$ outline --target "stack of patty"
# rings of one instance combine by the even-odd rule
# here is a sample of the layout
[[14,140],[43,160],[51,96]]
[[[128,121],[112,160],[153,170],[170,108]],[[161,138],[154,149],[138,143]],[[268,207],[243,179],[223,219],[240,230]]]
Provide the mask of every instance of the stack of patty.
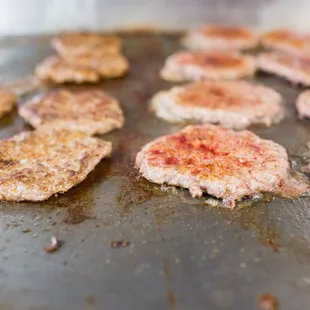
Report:
[[[310,87],[310,33],[303,33],[296,31],[285,29],[277,29],[265,33],[261,37],[261,42],[263,46],[267,51],[259,54],[257,58],[257,65],[259,69],[265,72],[279,76],[295,84],[300,84],[307,87]],[[296,107],[298,112],[299,118],[310,118],[310,94],[309,90],[305,90],[298,97],[296,101]]]
[[186,81],[215,80],[227,80],[238,79],[253,75],[256,69],[255,61],[255,57],[251,55],[241,53],[240,50],[254,48],[258,43],[258,36],[252,30],[245,27],[234,27],[216,26],[212,25],[193,30],[188,32],[182,40],[182,45],[189,51],[184,51],[178,52],[168,57],[163,68],[160,73],[161,77],[166,80],[173,81]]
[[[0,200],[13,201],[42,201],[58,193],[62,193],[84,180],[100,161],[111,154],[112,148],[112,143],[90,136],[96,134],[103,134],[123,126],[124,118],[122,110],[117,100],[109,95],[99,90],[89,90],[71,91],[64,89],[56,89],[32,98],[18,109],[18,113],[27,122],[34,127],[34,131],[22,132],[8,139],[0,141],[0,163],[1,169],[0,192]],[[129,67],[127,60],[121,53],[121,41],[118,37],[93,34],[76,34],[59,35],[52,40],[52,45],[58,55],[49,57],[36,67],[35,73],[39,79],[51,81],[57,83],[74,82],[78,83],[87,82],[96,82],[103,78],[112,78],[124,75]],[[16,92],[9,88],[0,88],[0,117],[13,109],[17,100]]]
[[310,34],[302,33],[295,31],[283,29],[279,29],[270,31],[262,35],[261,42],[264,47],[270,51],[259,54],[257,63],[260,70],[282,77],[296,84],[301,84],[305,86],[310,86]]
[[[243,54],[242,50],[254,47],[258,44],[258,37],[247,28],[233,28],[208,26],[201,29],[189,32],[182,42],[190,50],[177,53],[169,57],[160,73],[162,78],[171,81],[192,81],[191,84],[177,86],[154,95],[151,101],[151,107],[158,117],[170,122],[196,122],[199,126],[189,126],[177,133],[157,138],[143,147],[136,157],[135,164],[143,176],[151,182],[188,188],[192,196],[199,197],[206,193],[222,199],[225,206],[232,208],[244,197],[253,197],[262,192],[268,192],[292,198],[299,197],[310,189],[303,177],[292,175],[286,149],[272,141],[262,139],[248,131],[239,131],[251,125],[259,123],[269,126],[282,120],[284,116],[282,95],[267,86],[237,80],[254,74],[256,69],[256,56]],[[0,200],[15,201],[42,201],[55,194],[65,192],[83,180],[101,159],[111,155],[112,143],[90,136],[97,134],[103,134],[123,126],[124,118],[120,105],[116,99],[99,90],[81,90],[73,92],[65,89],[56,89],[31,99],[20,107],[17,113],[36,129],[31,132],[23,132],[0,142]],[[35,69],[39,78],[59,83],[68,82],[95,82],[104,77],[116,77],[124,74],[128,67],[126,59],[120,54],[121,46],[120,39],[114,36],[103,36],[95,34],[66,34],[53,39],[52,45],[59,55],[47,59]],[[14,107],[16,96],[6,89],[0,89],[0,116]],[[284,52],[272,52],[273,57],[283,57],[307,63],[306,56],[307,47],[302,47],[302,56],[287,45]],[[300,117],[309,116],[310,94],[307,90],[299,96],[297,103]],[[303,40],[294,42],[298,47],[307,44]],[[262,54],[258,59],[261,67]]]
[[[100,161],[111,154],[112,148],[112,143],[89,135],[102,134],[123,126],[124,117],[118,101],[109,95],[99,90],[86,90],[74,92],[63,89],[57,89],[33,98],[21,106],[18,111],[21,116],[36,129],[34,131],[22,132],[8,139],[0,141],[0,165],[1,169],[0,188],[0,200],[13,201],[40,201],[45,200],[55,194],[65,192],[85,179]],[[0,90],[0,116],[11,108],[17,98],[10,91]]]
[[51,43],[52,47],[56,51],[57,55],[51,56],[46,59],[36,67],[35,72],[39,79],[49,81],[56,83],[64,83],[68,82],[77,83],[95,83],[104,78],[115,78],[123,76],[129,70],[129,64],[126,58],[121,54],[122,44],[121,39],[115,36],[86,33],[72,33],[70,34],[64,34],[54,38]]
[[[309,189],[305,181],[294,178],[291,174],[287,154],[284,148],[274,142],[261,139],[249,131],[235,131],[227,128],[241,130],[252,124],[260,123],[269,126],[282,120],[284,116],[282,97],[278,92],[268,87],[246,81],[234,81],[254,74],[256,70],[256,59],[254,55],[244,54],[243,50],[257,47],[260,38],[248,28],[238,27],[207,26],[196,30],[189,31],[182,40],[182,44],[189,51],[182,51],[169,56],[160,72],[160,76],[166,80],[176,82],[193,82],[186,85],[177,85],[168,90],[161,91],[153,96],[150,105],[156,116],[170,122],[196,123],[205,125],[189,126],[177,133],[157,138],[145,145],[137,155],[135,165],[146,179],[159,184],[166,184],[188,188],[192,196],[199,197],[205,192],[218,198],[222,198],[225,206],[233,208],[238,200],[245,196],[252,196],[261,192],[279,193],[288,197],[298,197]],[[309,99],[309,94],[303,98],[301,103],[304,107]],[[209,123],[221,125],[215,126]]]
[[189,31],[181,41],[182,45],[189,50],[176,53],[168,57],[160,74],[163,79],[177,82],[190,81],[194,83],[174,87],[156,94],[151,101],[151,108],[157,116],[171,122],[186,122],[202,124],[210,123],[219,124],[229,128],[242,129],[254,123],[262,123],[268,126],[281,120],[283,116],[282,96],[276,91],[265,86],[244,81],[234,81],[254,74],[256,70],[256,60],[254,55],[246,54],[241,51],[257,47],[260,38],[251,29],[244,27],[230,27],[209,25],[198,29]]
[[[112,148],[112,143],[89,135],[102,134],[121,127],[124,122],[123,113],[117,100],[101,91],[95,90],[73,92],[63,89],[57,89],[33,98],[20,107],[18,111],[21,116],[37,130],[20,133],[8,139],[0,141],[0,165],[1,169],[0,190],[0,200],[13,201],[41,201],[47,199],[55,194],[65,192],[85,179],[100,161],[111,154]],[[0,113],[5,112],[5,107],[9,108],[16,99],[12,94],[3,90],[0,94],[3,101],[3,107]]]

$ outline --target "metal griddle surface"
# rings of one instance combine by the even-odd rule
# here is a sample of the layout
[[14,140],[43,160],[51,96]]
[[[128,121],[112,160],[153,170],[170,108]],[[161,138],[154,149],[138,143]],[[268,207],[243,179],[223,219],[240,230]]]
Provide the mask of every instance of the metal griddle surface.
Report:
[[[256,309],[259,295],[264,292],[273,294],[279,299],[282,310],[302,310],[310,308],[310,221],[309,198],[294,200],[276,199],[270,203],[259,202],[247,208],[232,210],[204,206],[204,199],[193,200],[186,190],[173,190],[161,191],[160,187],[137,177],[132,164],[136,153],[142,145],[156,137],[180,130],[181,126],[171,125],[153,117],[148,111],[148,101],[152,94],[173,85],[160,80],[157,73],[167,56],[178,49],[178,37],[173,35],[125,35],[125,52],[130,61],[132,70],[126,78],[104,82],[100,85],[83,87],[97,87],[119,98],[126,117],[125,128],[102,137],[113,142],[114,151],[111,159],[102,161],[83,183],[66,193],[43,203],[0,204],[0,310],[77,310],[81,309],[136,310],[149,310]],[[249,128],[262,137],[271,139],[285,146],[290,154],[297,154],[310,139],[310,121],[298,121],[293,103],[300,90],[279,79],[265,75],[258,75],[257,80],[280,91],[284,96],[288,117],[280,124],[269,128],[258,126]],[[32,71],[35,64],[52,53],[49,44],[50,37],[4,38],[0,43],[0,70],[1,80],[8,80],[24,76]],[[16,110],[0,122],[0,137],[4,138],[29,128],[17,115]],[[58,253],[46,254],[43,249],[54,234],[65,243]],[[130,240],[132,246],[116,249],[110,247],[111,240]]]

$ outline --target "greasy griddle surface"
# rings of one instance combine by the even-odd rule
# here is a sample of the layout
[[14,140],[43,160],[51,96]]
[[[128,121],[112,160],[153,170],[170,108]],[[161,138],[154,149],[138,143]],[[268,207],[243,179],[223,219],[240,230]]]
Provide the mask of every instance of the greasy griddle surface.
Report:
[[[113,142],[114,149],[112,158],[101,162],[83,183],[66,193],[42,203],[1,204],[0,231],[0,309],[47,310],[110,309],[121,310],[196,309],[256,309],[260,294],[265,292],[276,295],[280,302],[282,310],[308,309],[310,302],[310,234],[309,197],[293,201],[277,198],[269,203],[259,202],[248,208],[240,208],[233,211],[204,206],[204,199],[193,200],[185,190],[162,189],[138,177],[132,165],[136,152],[147,142],[159,136],[177,131],[181,126],[168,124],[152,116],[148,111],[148,101],[153,94],[172,85],[159,79],[157,74],[167,56],[178,49],[179,36],[173,35],[158,35],[139,34],[124,36],[125,53],[128,57],[132,68],[130,74],[125,78],[103,82],[97,86],[67,86],[71,89],[99,88],[118,98],[125,113],[126,123],[124,128],[102,137]],[[276,78],[259,74],[257,80],[278,90],[284,97],[287,116],[283,122],[273,127],[256,126],[249,128],[262,137],[271,139],[283,145],[297,161],[302,149],[310,139],[310,121],[298,121],[294,105],[296,97],[301,89]],[[50,37],[24,37],[20,38],[5,38],[0,41],[0,72],[2,81],[24,76],[32,71],[35,64],[52,53],[49,44]],[[0,137],[4,138],[29,128],[14,112],[0,122]],[[46,254],[43,249],[54,234],[64,241],[64,245],[56,254]],[[131,242],[130,246],[113,250],[109,243],[116,240],[127,240]]]

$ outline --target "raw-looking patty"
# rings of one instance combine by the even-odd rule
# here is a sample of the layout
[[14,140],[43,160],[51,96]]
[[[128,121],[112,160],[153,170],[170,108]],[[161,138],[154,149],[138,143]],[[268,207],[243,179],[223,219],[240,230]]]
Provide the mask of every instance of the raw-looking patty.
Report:
[[310,118],[310,90],[305,90],[307,91],[303,91],[298,97],[296,101],[296,107],[298,112],[299,118]]
[[90,55],[96,55],[100,56],[110,54],[119,53],[121,49],[121,39],[115,36],[109,35],[104,35],[88,33],[67,33],[54,38],[52,41],[52,46],[59,55],[64,58],[73,56]]
[[35,73],[39,79],[44,80],[51,81],[55,83],[64,83],[69,82],[80,83],[89,82],[94,83],[99,81],[100,77],[99,73],[95,70],[89,67],[69,63],[62,59],[56,56],[51,56],[44,60],[43,62],[36,66]]
[[135,163],[141,174],[150,181],[160,184],[165,183],[176,186],[188,188],[192,196],[199,197],[205,192],[218,198],[222,198],[225,205],[231,208],[235,207],[235,202],[245,196],[252,196],[261,192],[269,192],[285,194],[296,197],[307,191],[309,187],[303,182],[292,178],[286,150],[281,146],[271,141],[262,139],[248,131],[237,132],[223,127],[210,125],[202,126],[189,126],[177,133],[159,138],[147,144],[137,155]]
[[0,164],[1,168],[0,187],[0,200],[13,201],[43,201],[55,194],[65,192],[85,179],[86,177],[103,158],[110,155],[111,151],[111,143],[76,132],[64,131],[37,130],[30,132],[23,132],[5,140],[0,141]]
[[97,56],[95,55],[86,55],[67,57],[64,58],[68,63],[79,66],[92,68],[92,69],[97,71],[102,77],[107,78],[114,78],[123,76],[129,69],[129,64],[127,59],[123,55],[116,53],[118,54],[102,55]]
[[304,34],[285,29],[277,29],[266,33],[262,35],[261,40],[263,46],[270,49],[286,52],[290,53],[297,56],[301,56],[310,57],[310,34]]
[[19,108],[19,115],[34,127],[45,125],[57,129],[65,129],[75,131],[80,131],[90,135],[95,134],[102,134],[123,126],[124,120],[123,114],[118,102],[113,98],[101,91],[95,90],[72,92],[60,89],[52,91],[34,98]]
[[280,52],[273,51],[275,52],[261,53],[257,58],[257,67],[261,70],[284,78],[287,80],[297,84],[302,84],[306,86],[310,86],[310,58],[307,59],[295,56],[291,54]]
[[16,95],[9,90],[2,88],[0,88],[0,117],[2,117],[13,109],[16,103],[17,99]]
[[282,96],[274,90],[265,86],[252,84],[244,81],[204,81],[182,86],[173,87],[170,91],[163,91],[154,96],[151,102],[152,110],[154,110],[157,116],[171,122],[192,121],[200,123],[213,123],[222,125],[229,128],[242,129],[254,123],[262,123],[268,125],[278,122],[283,118]]
[[258,42],[258,36],[250,29],[245,27],[231,26],[222,26],[210,25],[199,29],[190,31],[187,34],[182,40],[182,44],[187,48],[194,51],[213,50],[234,50],[249,49],[257,46]]
[[249,55],[243,55],[238,52],[218,51],[204,52],[179,52],[172,55],[166,60],[164,67],[161,71],[160,74],[163,79],[170,81],[198,81],[208,79],[212,80],[229,79],[236,79],[253,75],[256,69],[256,66],[254,57]]

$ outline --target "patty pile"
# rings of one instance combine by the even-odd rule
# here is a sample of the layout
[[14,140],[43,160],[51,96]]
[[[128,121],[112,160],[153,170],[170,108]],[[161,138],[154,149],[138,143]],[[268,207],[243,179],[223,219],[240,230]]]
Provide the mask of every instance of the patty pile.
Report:
[[65,90],[55,90],[34,98],[19,108],[19,115],[34,127],[38,127],[43,125],[57,129],[65,129],[75,131],[80,131],[90,135],[95,134],[102,134],[123,126],[124,122],[124,116],[117,100],[101,91],[96,90],[72,92]]
[[89,34],[72,33],[74,34],[67,34],[57,37],[52,40],[52,46],[58,54],[58,56],[49,57],[36,67],[35,72],[38,78],[56,83],[61,83],[70,82],[79,83],[88,82],[92,83],[97,82],[102,78],[114,78],[122,76],[129,70],[129,64],[127,60],[121,53],[121,41],[118,37],[95,34],[87,33]]
[[179,52],[174,54],[167,58],[164,67],[161,71],[160,74],[163,79],[170,81],[197,81],[209,79],[211,80],[230,79],[238,79],[244,77],[253,75],[256,69],[255,57],[248,55],[243,55],[239,52],[223,51],[208,51],[204,52]]
[[141,174],[150,181],[160,184],[165,183],[176,186],[188,188],[193,197],[200,197],[205,192],[218,198],[222,198],[224,203],[227,207],[234,208],[236,202],[245,196],[252,196],[261,192],[280,192],[289,188],[292,193],[297,196],[305,192],[308,188],[305,183],[292,179],[286,151],[283,147],[271,141],[262,139],[248,131],[237,132],[223,127],[210,125],[202,126],[189,126],[177,133],[159,138],[146,145],[137,155],[135,163]]
[[262,53],[258,56],[257,61],[257,65],[260,70],[285,78],[287,80],[297,84],[301,84],[306,86],[310,86],[310,58],[301,57],[297,57],[292,54],[274,51],[275,52],[270,52]]
[[309,57],[310,53],[310,34],[304,34],[285,29],[276,29],[278,30],[273,30],[266,33],[262,35],[261,39],[262,45],[266,48],[279,51],[290,53],[290,54],[303,57],[304,56]]
[[282,96],[274,90],[265,86],[252,84],[244,81],[204,81],[182,86],[173,87],[171,90],[160,92],[154,96],[151,102],[151,107],[157,116],[171,122],[193,121],[200,123],[214,123],[222,125],[229,128],[242,129],[254,123],[262,123],[268,125],[279,122],[283,117]]
[[0,118],[2,117],[11,111],[14,107],[17,101],[17,98],[15,94],[9,90],[2,88],[0,88]]
[[182,40],[182,44],[188,49],[193,51],[214,50],[240,50],[254,48],[258,43],[258,37],[251,29],[244,27],[232,27],[213,25],[209,25],[196,30],[191,31],[190,30]]
[[110,155],[111,151],[111,143],[76,132],[65,131],[37,130],[32,132],[24,132],[16,135],[9,139],[0,141],[0,164],[1,168],[0,187],[0,199],[8,201],[43,201],[55,194],[65,192],[85,179],[86,177],[103,158]]

